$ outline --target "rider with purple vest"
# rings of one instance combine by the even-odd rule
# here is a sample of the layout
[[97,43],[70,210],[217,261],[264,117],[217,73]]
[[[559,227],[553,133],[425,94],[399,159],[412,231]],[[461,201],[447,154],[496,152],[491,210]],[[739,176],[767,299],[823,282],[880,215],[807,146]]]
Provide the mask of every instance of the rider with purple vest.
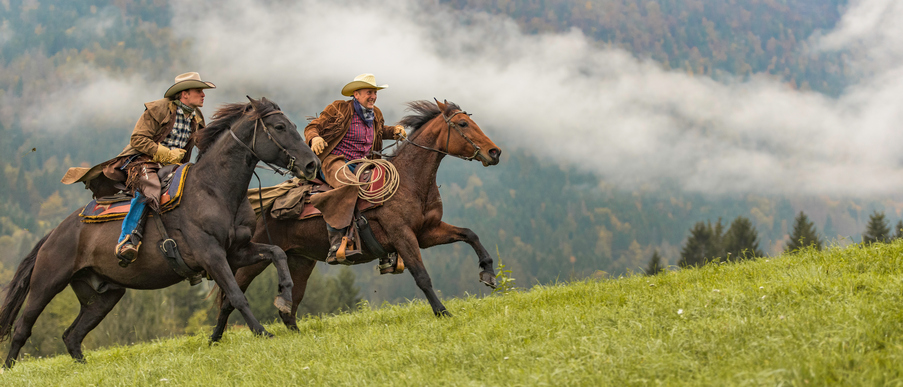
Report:
[[381,151],[383,138],[406,136],[403,126],[385,126],[382,112],[375,105],[378,90],[386,88],[388,85],[377,85],[373,74],[361,74],[342,88],[342,95],[353,98],[349,100],[336,100],[324,109],[322,113],[308,124],[304,131],[304,135],[313,151],[319,155],[325,180],[334,190],[313,196],[312,201],[316,208],[321,211],[326,222],[331,247],[327,256],[327,263],[335,264],[337,251],[347,228],[351,224],[358,193],[358,186],[348,185],[336,178],[337,171],[341,176],[344,170],[353,177],[353,171],[346,163],[353,160],[378,158],[377,152]]

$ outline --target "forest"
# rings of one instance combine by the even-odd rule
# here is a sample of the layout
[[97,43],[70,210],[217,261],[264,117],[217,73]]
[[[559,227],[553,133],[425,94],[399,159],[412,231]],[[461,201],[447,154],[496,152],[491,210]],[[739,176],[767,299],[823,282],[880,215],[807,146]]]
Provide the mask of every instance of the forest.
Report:
[[[859,243],[872,215],[883,213],[892,225],[900,218],[903,204],[890,199],[688,193],[672,185],[624,190],[600,176],[548,161],[545,155],[522,149],[508,149],[499,166],[484,170],[456,160],[445,161],[438,175],[447,223],[471,228],[521,286],[592,277],[604,278],[644,272],[657,257],[657,267],[676,271],[692,234],[708,232],[708,225],[743,217],[756,234],[758,255],[779,254],[790,244],[799,212],[807,214],[822,243]],[[172,35],[170,2],[160,0],[72,1],[62,0],[0,1],[0,156],[0,283],[7,282],[19,261],[39,239],[90,198],[82,186],[64,186],[58,182],[69,166],[90,166],[117,153],[126,139],[96,121],[79,123],[79,130],[30,129],[28,109],[46,102],[54,85],[78,83],[87,65],[119,74],[169,78],[173,61],[191,50],[191,42]],[[762,75],[778,79],[792,88],[836,95],[861,76],[846,65],[851,52],[811,53],[805,38],[835,26],[848,2],[839,0],[699,0],[615,1],[557,0],[441,0],[440,5],[459,11],[510,16],[525,33],[540,34],[580,29],[600,47],[617,47],[669,69],[726,83]],[[214,309],[204,290],[184,284],[160,291],[132,291],[88,339],[88,348],[196,331],[212,324]],[[351,309],[363,301],[375,306],[423,297],[409,275],[379,276],[372,266],[337,269],[320,265],[309,285],[300,314],[330,313]],[[489,294],[477,281],[477,258],[468,245],[456,244],[424,250],[424,260],[442,297]],[[27,352],[37,355],[62,351],[59,337],[78,309],[68,290],[42,315]],[[277,318],[268,290],[276,280],[269,270],[248,291],[255,313],[263,322]],[[87,21],[106,20],[102,34],[88,33]],[[293,111],[301,118],[310,112]]]

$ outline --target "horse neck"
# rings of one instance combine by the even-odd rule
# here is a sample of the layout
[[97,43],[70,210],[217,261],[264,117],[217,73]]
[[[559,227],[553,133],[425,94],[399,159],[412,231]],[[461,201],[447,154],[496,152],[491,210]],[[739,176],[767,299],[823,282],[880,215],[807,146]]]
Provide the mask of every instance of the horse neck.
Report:
[[[392,160],[401,178],[399,183],[400,189],[405,187],[426,194],[428,190],[436,185],[436,177],[438,169],[445,155],[438,152],[407,144],[401,150]],[[447,128],[440,116],[424,125],[410,141],[422,146],[442,150],[446,149],[446,143],[443,128]]]
[[[247,188],[254,171],[254,167],[259,160],[229,134],[224,131],[192,168],[194,172],[190,176],[194,176],[199,187],[208,187],[208,191],[215,196],[225,199],[228,205],[234,204],[237,208],[245,198]],[[236,134],[240,140],[245,141],[251,134]]]

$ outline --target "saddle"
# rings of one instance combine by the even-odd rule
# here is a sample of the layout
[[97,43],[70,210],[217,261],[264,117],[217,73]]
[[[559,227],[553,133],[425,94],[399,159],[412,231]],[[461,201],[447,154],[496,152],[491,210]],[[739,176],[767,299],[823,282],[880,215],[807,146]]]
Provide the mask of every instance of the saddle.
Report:
[[[133,194],[122,191],[114,195],[93,199],[85,206],[79,215],[83,223],[99,223],[124,219],[129,211]],[[191,163],[170,165],[160,168],[157,173],[160,178],[162,190],[160,200],[162,214],[179,206],[183,191],[185,179]]]
[[[292,179],[277,187],[288,188],[286,192],[274,198],[270,210],[270,215],[274,218],[282,220],[302,220],[323,215],[311,202],[311,196],[334,189],[320,178],[310,180]],[[383,187],[386,174],[382,167],[377,167],[363,172],[360,179],[361,183],[370,183],[367,187],[368,192],[375,192]],[[382,203],[374,203],[358,198],[356,205],[356,213],[380,207]],[[259,196],[250,191],[248,197],[252,200],[252,206]],[[265,202],[262,207],[267,207]],[[286,187],[285,184],[292,184]]]
[[[249,190],[248,196],[255,211],[261,211],[269,206],[270,215],[274,218],[282,220],[303,220],[323,215],[311,202],[311,197],[334,189],[320,178],[311,180],[291,179],[280,185],[259,190]],[[391,267],[380,272],[397,274],[403,272],[404,265],[395,252],[386,252],[376,239],[364,214],[365,211],[382,206],[382,203],[373,203],[358,197],[356,204],[352,224],[348,229],[346,236],[348,244],[342,246],[338,255],[350,257],[336,263],[348,265],[358,264],[380,259],[391,263]],[[380,165],[361,173],[360,183],[369,183],[366,187],[368,193],[378,192],[385,184],[386,170]]]

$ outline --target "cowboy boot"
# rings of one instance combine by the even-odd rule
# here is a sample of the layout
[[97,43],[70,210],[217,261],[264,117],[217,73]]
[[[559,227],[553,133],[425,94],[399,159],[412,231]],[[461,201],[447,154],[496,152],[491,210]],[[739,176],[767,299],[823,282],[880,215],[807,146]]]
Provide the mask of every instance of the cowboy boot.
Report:
[[124,268],[128,267],[131,263],[135,261],[137,257],[139,249],[141,245],[140,236],[135,232],[134,232],[121,241],[116,247],[116,255],[119,260],[119,265]]
[[133,262],[137,259],[138,254],[142,241],[145,224],[148,211],[144,210],[134,230],[116,246],[116,255],[119,260],[119,265],[124,268],[128,267]]
[[399,257],[397,253],[390,253],[385,257],[380,258],[378,266],[379,271],[381,275],[386,274],[399,274],[403,273],[404,269],[404,264],[400,257]]

